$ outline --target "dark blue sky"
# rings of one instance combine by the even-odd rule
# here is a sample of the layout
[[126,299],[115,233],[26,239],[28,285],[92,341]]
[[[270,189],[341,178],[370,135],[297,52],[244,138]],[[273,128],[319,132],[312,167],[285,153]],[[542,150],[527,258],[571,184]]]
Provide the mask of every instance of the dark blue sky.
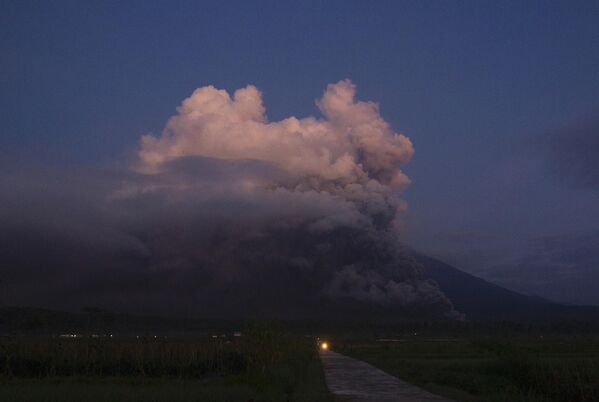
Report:
[[[137,146],[141,133],[159,132],[178,104],[196,88],[210,84],[230,91],[251,83],[262,90],[269,119],[276,120],[290,115],[304,116],[318,113],[314,101],[329,83],[348,77],[358,86],[358,98],[380,102],[381,113],[392,126],[412,139],[417,153],[405,170],[414,182],[404,194],[411,209],[406,218],[412,243],[441,254],[449,247],[463,248],[459,255],[471,253],[467,245],[435,240],[465,233],[476,238],[474,247],[486,257],[473,263],[456,256],[455,262],[474,272],[501,279],[501,268],[492,268],[490,248],[519,239],[518,247],[525,248],[526,239],[568,233],[594,233],[599,227],[599,203],[597,181],[580,183],[576,175],[597,176],[597,165],[588,154],[597,148],[562,146],[573,142],[596,145],[599,110],[599,2],[595,1],[446,1],[198,2],[144,1],[134,2],[0,1],[0,114],[2,121],[0,152],[4,164],[42,163],[71,166],[105,164],[124,160]],[[582,125],[589,140],[569,140],[571,131]],[[581,158],[588,162],[578,170],[561,164],[575,164]],[[563,148],[569,158],[559,157]]]

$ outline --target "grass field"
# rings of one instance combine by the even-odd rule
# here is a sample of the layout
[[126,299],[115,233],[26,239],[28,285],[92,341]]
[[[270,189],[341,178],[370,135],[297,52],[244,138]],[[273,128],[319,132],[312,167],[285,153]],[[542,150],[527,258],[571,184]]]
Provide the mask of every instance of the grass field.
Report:
[[[206,401],[321,402],[330,401],[313,339],[288,333],[275,324],[256,324],[248,327],[240,337],[228,336],[85,336],[71,337],[22,335],[0,337],[0,401],[29,402],[183,402]],[[556,402],[599,401],[599,336],[533,335],[514,330],[501,334],[477,330],[434,336],[441,331],[430,330],[428,334],[391,336],[384,340],[351,329],[330,332],[333,350],[366,361],[404,380],[457,401],[524,402]]]
[[458,401],[555,402],[599,401],[599,337],[523,337],[499,337],[444,339],[422,339],[415,337],[384,341],[342,342],[335,346],[336,351],[368,362],[391,374],[436,393],[450,397]]
[[317,402],[329,400],[321,368],[312,339],[293,336],[269,327],[251,328],[244,337],[174,337],[79,337],[75,339],[54,337],[0,337],[0,400],[19,402],[68,402],[72,401],[109,402],[258,401],[277,401]]

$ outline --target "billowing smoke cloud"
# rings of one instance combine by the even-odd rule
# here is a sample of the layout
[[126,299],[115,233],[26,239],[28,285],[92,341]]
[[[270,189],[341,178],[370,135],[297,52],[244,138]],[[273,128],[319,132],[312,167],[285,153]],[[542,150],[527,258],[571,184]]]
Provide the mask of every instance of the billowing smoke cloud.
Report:
[[[229,315],[312,316],[379,311],[397,315],[458,316],[451,304],[434,283],[423,276],[418,265],[400,245],[397,228],[398,214],[405,207],[397,193],[410,182],[401,169],[415,152],[409,139],[393,131],[380,115],[376,103],[355,101],[355,87],[348,79],[329,86],[317,104],[324,117],[290,118],[268,123],[260,92],[251,85],[230,95],[213,87],[201,87],[185,100],[159,136],[146,135],[141,138],[138,157],[131,169],[103,173],[87,179],[79,190],[57,191],[37,197],[54,199],[58,205],[77,205],[44,210],[52,201],[35,210],[46,227],[34,241],[45,251],[38,254],[57,284],[56,294],[83,293],[97,305],[125,305],[130,309],[158,312],[186,311],[199,315]],[[50,236],[60,243],[58,249],[70,251],[58,255],[45,242]],[[69,212],[82,209],[74,228],[68,228]],[[35,272],[39,260],[32,258],[22,272]],[[24,223],[14,219],[28,212],[10,213],[14,228],[23,227]],[[20,258],[12,247],[3,258],[15,262]],[[9,270],[8,277],[18,282],[20,276]],[[52,299],[52,292],[43,289],[44,296]],[[24,208],[15,201],[12,210]]]
[[144,167],[150,169],[157,168],[165,162],[187,156],[204,156],[230,160],[239,159],[253,159],[272,163],[284,169],[294,178],[303,180],[313,178],[312,183],[305,184],[318,190],[354,184],[367,185],[384,185],[394,187],[404,187],[410,180],[398,169],[411,158],[414,152],[410,140],[403,135],[393,133],[388,125],[379,115],[377,105],[371,102],[355,102],[355,87],[350,81],[346,80],[328,86],[324,95],[317,103],[326,119],[305,118],[301,119],[290,117],[278,122],[267,122],[260,92],[252,86],[237,90],[231,98],[227,92],[210,86],[198,89],[178,107],[178,114],[170,119],[161,137],[147,135],[142,138],[140,157]]
[[210,87],[199,88],[178,108],[178,114],[170,119],[162,135],[158,137],[147,135],[142,138],[139,169],[144,172],[160,172],[170,162],[197,156],[232,161],[248,160],[259,161],[282,171],[286,174],[277,180],[257,178],[239,183],[247,188],[254,186],[290,191],[297,195],[312,191],[324,197],[338,197],[340,201],[350,201],[364,213],[356,219],[379,219],[384,227],[395,215],[395,210],[402,205],[392,192],[410,183],[399,167],[409,161],[414,151],[410,140],[403,135],[394,133],[380,115],[376,103],[354,101],[355,87],[350,81],[346,80],[329,86],[323,96],[317,103],[325,117],[323,121],[312,117],[300,119],[291,117],[278,122],[267,122],[260,92],[252,86],[237,90],[231,98],[227,92]]

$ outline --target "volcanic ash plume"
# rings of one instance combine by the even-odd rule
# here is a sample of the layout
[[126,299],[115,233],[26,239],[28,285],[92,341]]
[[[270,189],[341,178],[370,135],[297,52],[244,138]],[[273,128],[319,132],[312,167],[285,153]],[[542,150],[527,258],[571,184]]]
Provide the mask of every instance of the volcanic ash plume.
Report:
[[232,95],[211,86],[199,88],[183,102],[160,136],[148,134],[142,137],[135,170],[138,175],[112,194],[111,199],[125,217],[133,217],[128,230],[136,233],[149,250],[148,271],[168,276],[170,285],[189,295],[199,305],[214,305],[216,299],[220,308],[244,313],[293,314],[310,315],[318,305],[340,310],[348,306],[400,313],[424,312],[447,316],[455,315],[451,304],[434,283],[421,275],[419,267],[401,248],[396,230],[397,215],[405,206],[396,194],[410,182],[400,168],[413,156],[414,150],[409,138],[393,131],[379,113],[377,103],[355,101],[355,87],[348,79],[328,86],[317,105],[324,117],[288,118],[275,122],[268,122],[259,90],[252,85],[238,90]]
[[409,179],[401,172],[400,166],[408,162],[414,152],[411,142],[403,135],[393,133],[388,125],[379,115],[377,105],[371,102],[358,102],[354,101],[355,87],[350,81],[346,80],[328,86],[327,91],[317,103],[326,119],[305,118],[301,119],[290,117],[278,122],[267,123],[260,93],[253,85],[237,90],[232,99],[227,92],[210,86],[197,89],[178,109],[178,114],[170,119],[161,137],[147,135],[142,138],[140,157],[144,167],[149,171],[160,169],[160,164],[188,156],[203,156],[230,160],[249,159],[267,162],[284,169],[293,178],[306,183],[306,189],[312,187],[318,191],[331,187],[343,187],[354,184],[400,188],[409,183]]
[[451,304],[434,283],[421,275],[420,267],[400,245],[397,222],[404,205],[397,195],[410,181],[400,169],[414,153],[410,139],[391,130],[374,103],[355,101],[355,87],[349,80],[330,85],[317,103],[323,117],[290,118],[268,123],[259,91],[251,85],[232,94],[210,87],[198,88],[178,109],[159,136],[144,135],[132,167],[97,170],[55,171],[48,169],[0,173],[0,261],[0,273],[11,303],[63,308],[93,305],[109,309],[147,314],[188,314],[218,317],[352,317],[382,313],[392,317],[457,316]]

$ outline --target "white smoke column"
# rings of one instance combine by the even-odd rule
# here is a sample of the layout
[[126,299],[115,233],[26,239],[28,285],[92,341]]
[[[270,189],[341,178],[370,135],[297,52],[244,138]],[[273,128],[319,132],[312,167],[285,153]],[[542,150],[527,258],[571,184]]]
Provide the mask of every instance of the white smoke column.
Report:
[[[276,122],[267,122],[260,92],[251,85],[232,94],[210,87],[198,88],[178,109],[160,136],[143,135],[135,169],[113,169],[100,173],[57,175],[44,172],[45,176],[10,180],[0,188],[7,197],[0,197],[0,214],[9,230],[0,231],[0,251],[9,262],[2,275],[21,284],[19,294],[55,300],[66,306],[90,304],[140,313],[178,314],[183,310],[200,317],[289,317],[354,319],[378,314],[385,317],[458,317],[452,305],[435,283],[424,276],[421,267],[401,245],[394,218],[402,204],[397,193],[410,182],[400,169],[414,153],[409,139],[391,130],[374,103],[355,101],[355,86],[348,80],[329,85],[317,103],[323,117],[289,118]],[[31,285],[31,276],[46,278],[43,293]]]
[[[166,242],[162,237],[148,245],[154,255],[176,255],[178,260],[161,257],[153,262],[155,270],[182,266],[180,259],[187,259],[186,267],[202,266],[217,288],[228,289],[238,279],[237,295],[266,284],[253,282],[252,277],[279,278],[274,289],[286,289],[287,295],[296,292],[296,283],[303,282],[305,287],[298,297],[303,300],[313,300],[317,297],[372,303],[405,311],[425,307],[450,317],[454,312],[450,302],[434,283],[422,276],[419,266],[401,250],[394,224],[397,213],[404,206],[397,193],[411,181],[400,169],[415,153],[411,141],[404,135],[394,132],[380,114],[376,103],[355,100],[356,88],[348,79],[328,86],[324,94],[316,103],[324,117],[288,118],[274,122],[267,121],[260,91],[252,85],[238,90],[231,96],[225,91],[210,86],[199,88],[182,103],[159,137],[149,134],[142,137],[136,170],[150,179],[121,193],[124,198],[146,197],[150,192],[171,199],[177,194],[175,203],[168,202],[165,207],[188,213],[179,225],[195,235],[187,236],[177,229],[169,236],[177,239],[167,253],[160,252]],[[214,214],[214,208],[220,205],[236,205],[235,212],[219,215],[217,229],[219,241],[208,245],[197,240],[207,236],[209,224],[196,214]],[[221,171],[218,180],[206,182],[202,176],[209,177],[211,168]],[[192,174],[182,172],[190,165],[197,166]],[[266,289],[259,294],[268,295]]]
[[317,103],[325,119],[290,117],[277,122],[267,122],[260,91],[252,85],[237,90],[231,98],[226,91],[209,86],[198,89],[178,107],[178,114],[169,120],[161,136],[146,135],[142,137],[139,154],[142,164],[141,168],[146,171],[159,171],[163,163],[186,156],[201,156],[228,159],[254,159],[272,163],[284,169],[296,178],[313,177],[320,183],[333,182],[344,185],[351,183],[367,184],[371,179],[389,187],[402,188],[410,182],[407,176],[401,172],[400,166],[408,162],[414,152],[412,144],[408,138],[393,131],[381,116],[375,103],[355,101],[355,87],[348,79],[329,86],[321,99]]

